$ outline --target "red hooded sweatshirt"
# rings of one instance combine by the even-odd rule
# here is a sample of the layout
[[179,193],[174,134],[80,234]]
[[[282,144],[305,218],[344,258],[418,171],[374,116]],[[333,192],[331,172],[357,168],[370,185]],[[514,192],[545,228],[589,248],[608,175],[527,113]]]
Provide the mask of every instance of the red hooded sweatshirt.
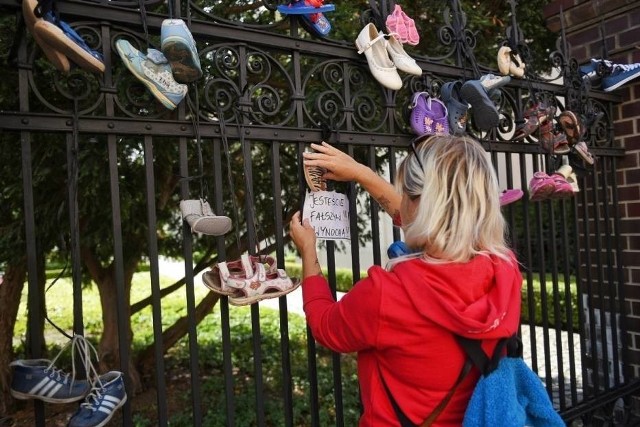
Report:
[[[325,277],[315,276],[305,279],[303,285],[304,310],[315,339],[324,346],[337,352],[358,352],[358,373],[364,411],[359,426],[400,426],[399,422],[381,381],[381,374],[394,398],[405,415],[416,425],[421,424],[452,388],[464,364],[465,355],[452,334],[483,340],[483,349],[490,353],[499,338],[511,336],[517,331],[520,315],[522,278],[516,260],[506,261],[496,257],[477,256],[467,263],[431,264],[416,258],[399,263],[389,272],[376,265],[368,269],[368,277],[360,281],[338,302],[333,299]],[[469,400],[480,373],[472,369],[432,426],[460,426]]]

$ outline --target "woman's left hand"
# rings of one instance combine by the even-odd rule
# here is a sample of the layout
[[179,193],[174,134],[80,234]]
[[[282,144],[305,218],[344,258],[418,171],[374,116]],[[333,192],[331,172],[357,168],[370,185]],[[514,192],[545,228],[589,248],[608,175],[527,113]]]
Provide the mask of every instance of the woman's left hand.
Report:
[[316,250],[316,234],[308,219],[301,222],[301,215],[299,211],[293,215],[290,224],[290,229],[289,233],[302,258],[306,256],[315,254]]

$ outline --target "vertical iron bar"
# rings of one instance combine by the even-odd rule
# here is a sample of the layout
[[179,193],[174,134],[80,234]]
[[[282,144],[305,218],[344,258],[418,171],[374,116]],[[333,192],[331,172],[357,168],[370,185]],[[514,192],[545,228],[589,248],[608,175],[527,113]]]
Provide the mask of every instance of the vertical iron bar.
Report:
[[[283,387],[282,392],[285,427],[293,427],[293,395],[290,350],[288,319],[288,309],[286,296],[279,297],[280,333],[280,340],[282,381]],[[282,199],[279,197],[282,192],[282,188],[280,176],[281,167],[280,162],[280,151],[281,145],[279,141],[274,141],[271,145],[271,154],[272,190],[274,205],[274,213],[276,252],[276,258],[278,261],[278,268],[284,268],[284,260],[285,256],[283,230],[284,232]]]
[[[183,220],[182,225],[184,266],[185,278],[185,296],[188,315],[187,321],[189,356],[189,365],[191,376],[191,406],[193,418],[193,426],[198,427],[202,425],[201,392],[201,385],[198,362],[198,349],[197,338],[193,313],[195,313],[195,297],[193,287],[194,283],[193,264],[193,240],[189,224]],[[187,142],[186,138],[180,137],[178,146],[179,154],[179,164],[180,176],[185,177],[189,177]],[[190,199],[189,191],[188,180],[182,180],[180,184],[180,193],[181,199],[186,200]]]
[[[122,226],[121,210],[119,190],[119,180],[118,165],[117,144],[116,135],[110,134],[107,143],[109,166],[112,224],[114,243],[114,250],[115,276],[117,307],[116,306],[117,318],[118,342],[119,350],[120,368],[124,375],[126,389],[131,391],[130,376],[129,371],[130,345],[128,337],[130,336],[125,320],[128,310],[125,309],[125,305],[128,300],[125,295]],[[132,426],[131,417],[131,405],[128,399],[123,408],[123,426]]]
[[146,188],[148,233],[147,238],[149,247],[148,252],[150,268],[150,282],[152,302],[152,315],[154,338],[155,372],[156,400],[158,407],[157,411],[158,417],[158,425],[165,427],[168,423],[168,411],[165,397],[167,393],[165,379],[164,353],[160,285],[158,258],[157,223],[155,196],[154,155],[152,137],[147,134],[144,138],[145,182]]
[[[381,256],[381,248],[380,229],[379,206],[375,199],[369,195],[370,210],[373,253],[373,261],[375,265],[381,265],[382,261]],[[371,146],[368,152],[369,153],[368,160],[369,166],[372,170],[377,171],[376,164],[376,146]]]
[[[620,353],[618,349],[618,313],[623,313],[623,307],[616,307],[616,301],[621,301],[620,295],[616,295],[617,287],[615,286],[614,269],[614,259],[612,237],[612,219],[610,213],[610,206],[616,206],[607,204],[607,197],[609,189],[608,176],[608,161],[601,162],[603,170],[602,178],[603,210],[605,234],[606,256],[607,284],[608,283],[610,315],[611,345],[612,349],[611,362],[613,369],[613,381],[615,386],[620,385],[621,381],[620,373]],[[615,192],[615,188],[612,188],[612,192]],[[608,362],[606,366],[610,366]]]
[[[70,254],[72,263],[73,315],[73,330],[75,334],[84,335],[84,328],[82,298],[82,265],[80,257],[80,249],[78,207],[78,170],[79,166],[78,162],[79,148],[78,140],[68,133],[66,138],[67,154],[67,172],[70,237]],[[84,369],[83,365],[79,369]]]

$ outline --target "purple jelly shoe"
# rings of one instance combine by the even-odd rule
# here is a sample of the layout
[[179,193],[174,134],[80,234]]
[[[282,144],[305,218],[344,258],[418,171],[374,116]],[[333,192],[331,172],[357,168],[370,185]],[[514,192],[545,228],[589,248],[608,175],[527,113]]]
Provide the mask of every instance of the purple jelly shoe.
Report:
[[438,99],[430,97],[427,92],[416,92],[413,97],[411,108],[410,123],[413,132],[418,135],[444,135],[449,134],[448,112],[446,107],[443,102]]

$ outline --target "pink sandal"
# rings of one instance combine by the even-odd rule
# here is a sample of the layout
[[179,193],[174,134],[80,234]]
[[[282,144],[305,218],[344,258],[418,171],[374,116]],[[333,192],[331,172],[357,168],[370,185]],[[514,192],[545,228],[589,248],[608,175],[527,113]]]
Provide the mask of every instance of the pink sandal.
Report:
[[515,202],[521,199],[523,195],[523,191],[519,189],[506,189],[500,194],[499,198],[500,202],[500,206],[504,206]]
[[244,253],[239,260],[228,262],[220,262],[207,272],[203,273],[202,278],[204,285],[211,290],[221,295],[230,296],[237,295],[242,297],[242,293],[236,288],[228,285],[228,279],[233,278],[239,280],[243,280],[254,275],[253,265],[257,264],[261,264],[266,267],[266,271],[269,273],[277,272],[276,263],[274,258],[270,256],[250,256]]
[[254,275],[245,279],[239,279],[231,277],[227,278],[227,285],[236,289],[239,291],[229,297],[229,303],[236,306],[240,306],[249,305],[265,299],[275,298],[283,296],[291,292],[299,287],[302,281],[296,278],[289,278],[285,270],[277,268],[276,272],[267,272],[263,263],[256,263],[254,266]]
[[578,141],[572,148],[584,161],[590,165],[592,165],[595,163],[595,159],[591,153],[589,151],[587,145],[585,141]]
[[418,45],[420,38],[415,23],[414,19],[410,18],[402,9],[400,5],[396,4],[392,13],[386,17],[386,25],[388,32],[397,36],[396,39],[402,43],[407,43],[413,45]]

